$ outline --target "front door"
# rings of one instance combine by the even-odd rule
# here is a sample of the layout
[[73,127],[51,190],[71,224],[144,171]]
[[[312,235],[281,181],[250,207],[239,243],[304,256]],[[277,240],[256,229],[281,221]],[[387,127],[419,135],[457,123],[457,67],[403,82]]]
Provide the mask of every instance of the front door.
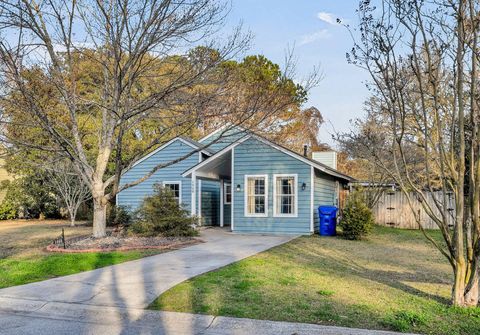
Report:
[[213,181],[207,181],[203,180],[201,186],[201,212],[202,224],[208,226],[220,226],[220,221],[219,217],[220,213],[220,183]]

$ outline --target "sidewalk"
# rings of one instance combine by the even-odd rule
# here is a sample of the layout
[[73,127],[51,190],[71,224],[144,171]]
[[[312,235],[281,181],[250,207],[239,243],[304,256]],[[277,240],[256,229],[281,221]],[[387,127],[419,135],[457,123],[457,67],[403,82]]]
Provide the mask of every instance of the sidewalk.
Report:
[[144,310],[134,308],[104,307],[88,305],[50,302],[46,303],[37,301],[16,299],[0,298],[0,332],[5,335],[26,334],[36,335],[67,334],[120,334],[124,335],[135,334],[180,335],[253,335],[257,334],[268,335],[395,335],[399,333],[379,331],[296,323],[209,316],[183,313]]

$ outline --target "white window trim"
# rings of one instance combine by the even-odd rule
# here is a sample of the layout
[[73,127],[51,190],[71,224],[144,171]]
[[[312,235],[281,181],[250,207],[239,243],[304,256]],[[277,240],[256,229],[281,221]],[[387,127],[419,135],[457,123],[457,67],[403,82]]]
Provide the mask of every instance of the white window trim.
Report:
[[179,204],[182,204],[182,182],[180,181],[164,181],[163,180],[162,185],[164,188],[166,184],[178,184],[179,186]]
[[[268,192],[269,188],[268,187],[268,175],[266,174],[262,174],[260,175],[245,175],[244,178],[244,216],[247,217],[268,217],[268,209],[269,205]],[[250,178],[264,178],[265,182],[265,213],[248,213],[248,179]]]
[[227,200],[227,196],[226,187],[229,186],[230,186],[230,197],[232,198],[232,186],[231,182],[224,182],[223,185],[224,190],[223,191],[224,200],[224,204],[231,204],[231,201],[229,203]]
[[[298,174],[273,174],[273,217],[298,217]],[[278,178],[284,178],[287,177],[293,177],[294,179],[294,213],[290,214],[287,214],[277,213],[277,208],[276,203],[277,203],[276,180]]]

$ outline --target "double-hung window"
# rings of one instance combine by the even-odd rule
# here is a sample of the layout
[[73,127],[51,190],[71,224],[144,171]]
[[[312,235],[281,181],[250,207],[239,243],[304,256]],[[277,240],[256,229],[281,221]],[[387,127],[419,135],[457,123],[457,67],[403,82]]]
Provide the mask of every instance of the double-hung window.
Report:
[[268,214],[268,175],[245,175],[245,216],[258,217],[266,217]]
[[280,217],[285,216],[297,216],[297,175],[295,174],[289,175],[280,175],[273,175],[274,183],[274,216]]
[[166,181],[163,183],[163,187],[167,189],[171,190],[172,193],[174,197],[178,204],[181,204],[181,182],[179,181]]

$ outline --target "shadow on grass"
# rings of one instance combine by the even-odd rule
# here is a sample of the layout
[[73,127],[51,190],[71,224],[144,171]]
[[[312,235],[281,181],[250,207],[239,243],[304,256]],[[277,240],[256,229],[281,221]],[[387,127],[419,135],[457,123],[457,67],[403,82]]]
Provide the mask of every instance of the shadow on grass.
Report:
[[[480,308],[473,311],[473,317],[468,317],[450,307],[448,296],[445,292],[446,285],[450,285],[449,268],[429,245],[414,232],[389,233],[381,230],[379,238],[368,241],[346,241],[339,238],[301,237],[292,242],[223,268],[189,280],[171,289],[157,299],[149,308],[155,309],[271,320],[314,323],[350,327],[444,334],[470,334],[480,330]],[[427,286],[441,290],[437,293],[429,290]],[[350,296],[348,284],[354,286]]]
[[[302,297],[294,296],[283,297],[276,290],[267,293],[264,289],[265,281],[249,274],[242,265],[237,263],[185,282],[169,291],[166,296],[161,296],[148,308],[152,309],[183,312],[190,312],[211,315],[265,320],[307,323],[327,325],[374,329],[394,329],[390,324],[379,324],[376,320],[383,320],[385,316],[367,305],[352,303],[348,305],[329,300],[330,294],[317,294],[313,297],[306,295]],[[275,285],[290,287],[296,285],[295,281],[279,277]],[[174,301],[168,301],[171,293]]]
[[[447,280],[444,273],[435,269],[431,266],[418,260],[428,259],[432,252],[437,252],[431,249],[427,251],[410,251],[393,246],[388,246],[388,253],[392,255],[398,254],[402,254],[403,258],[393,257],[389,259],[386,257],[377,257],[374,255],[370,255],[365,258],[358,254],[354,255],[355,251],[341,248],[331,249],[326,245],[322,249],[305,253],[303,249],[293,244],[291,246],[287,246],[293,254],[303,252],[302,260],[307,268],[312,271],[320,270],[328,272],[332,274],[345,274],[355,276],[382,284],[415,296],[433,300],[442,304],[449,305],[451,301],[444,296],[430,293],[423,291],[405,283],[406,282],[411,282],[440,285],[450,285],[451,281]],[[351,244],[368,243],[368,241],[342,241],[340,236],[335,238],[341,244]],[[373,269],[371,264],[375,264],[375,268],[386,268],[393,267],[400,268],[404,271]],[[324,238],[312,237],[306,239],[313,239],[324,240],[321,244],[328,244],[328,240]],[[294,258],[291,264],[295,266],[295,258]]]

